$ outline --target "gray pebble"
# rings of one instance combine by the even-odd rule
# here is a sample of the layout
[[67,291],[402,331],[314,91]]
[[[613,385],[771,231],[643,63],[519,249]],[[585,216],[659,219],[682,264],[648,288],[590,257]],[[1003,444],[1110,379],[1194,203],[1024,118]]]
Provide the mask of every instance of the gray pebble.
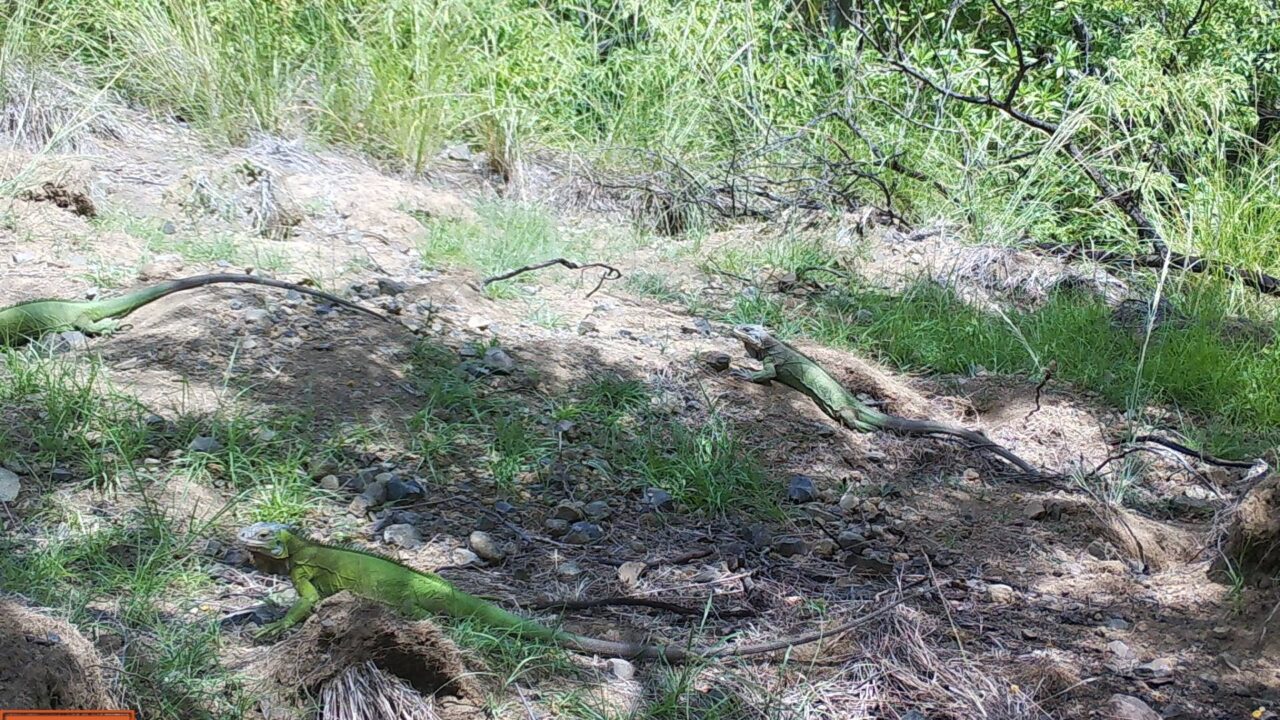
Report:
[[571,523],[576,522],[585,518],[586,514],[581,503],[567,501],[563,501],[556,506],[551,517]]
[[509,354],[500,348],[496,347],[492,347],[485,351],[481,362],[491,373],[502,375],[508,375],[513,373],[516,369],[516,364]]
[[565,542],[573,544],[584,544],[598,540],[603,536],[603,532],[598,525],[589,522],[581,521],[573,523],[568,533],[564,538]]
[[817,497],[817,492],[813,479],[807,475],[797,474],[792,477],[789,482],[787,492],[787,499],[796,503],[806,503],[814,501]]
[[212,453],[221,450],[223,447],[221,443],[213,437],[205,436],[198,436],[191,441],[188,446],[188,450],[195,452]]
[[782,538],[773,544],[773,550],[779,555],[783,557],[790,557],[805,554],[808,550],[808,545],[802,539],[796,538]]
[[395,524],[387,526],[383,532],[383,537],[386,543],[409,549],[414,549],[420,547],[422,543],[421,537],[417,530],[414,526],[406,524]]
[[607,519],[611,515],[612,511],[608,504],[604,501],[598,500],[587,504],[583,509],[587,518],[596,521]]
[[675,509],[675,503],[671,494],[666,491],[659,488],[649,487],[644,490],[642,498],[642,502],[650,508],[662,512],[669,512]]
[[13,502],[17,497],[21,488],[21,482],[19,477],[14,473],[4,468],[0,467],[0,502]]
[[478,530],[472,532],[468,539],[469,547],[479,557],[491,563],[498,563],[505,559],[506,552],[494,538],[486,532]]

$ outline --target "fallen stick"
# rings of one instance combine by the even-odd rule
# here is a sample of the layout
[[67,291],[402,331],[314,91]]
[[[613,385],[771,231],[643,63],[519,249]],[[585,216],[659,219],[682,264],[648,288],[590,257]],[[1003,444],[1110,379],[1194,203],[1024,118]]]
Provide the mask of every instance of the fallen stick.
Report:
[[603,286],[604,282],[622,278],[622,273],[612,266],[602,263],[596,263],[580,264],[564,258],[557,258],[543,262],[526,266],[487,278],[481,284],[486,287],[491,283],[509,279],[524,273],[535,271],[554,265],[560,265],[570,269],[583,270],[601,267],[604,271],[595,287],[584,297],[589,298]]

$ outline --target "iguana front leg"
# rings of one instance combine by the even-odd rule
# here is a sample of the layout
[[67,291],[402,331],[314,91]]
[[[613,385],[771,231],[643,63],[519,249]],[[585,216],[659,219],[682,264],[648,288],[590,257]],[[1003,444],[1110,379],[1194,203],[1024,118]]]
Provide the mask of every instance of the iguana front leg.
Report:
[[754,383],[766,385],[770,384],[777,376],[776,366],[771,362],[766,361],[760,371],[752,371],[740,368],[732,371],[732,375],[741,379],[747,380]]
[[270,639],[299,623],[309,615],[320,598],[319,592],[311,581],[308,572],[302,568],[296,568],[289,574],[299,598],[290,608],[284,617],[277,621],[267,624],[252,636],[256,640]]

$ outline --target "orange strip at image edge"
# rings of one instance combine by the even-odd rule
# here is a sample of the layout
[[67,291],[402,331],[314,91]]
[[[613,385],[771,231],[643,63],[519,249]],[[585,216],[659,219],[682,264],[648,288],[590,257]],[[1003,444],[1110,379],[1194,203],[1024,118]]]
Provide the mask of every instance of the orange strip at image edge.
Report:
[[137,714],[131,710],[0,710],[0,720],[137,720]]

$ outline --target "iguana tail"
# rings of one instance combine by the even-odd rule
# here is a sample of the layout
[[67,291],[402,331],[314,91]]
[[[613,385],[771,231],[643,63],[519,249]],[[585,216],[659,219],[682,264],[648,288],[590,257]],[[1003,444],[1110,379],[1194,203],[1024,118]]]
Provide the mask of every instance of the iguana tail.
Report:
[[390,321],[387,317],[326,292],[291,283],[245,274],[210,274],[169,281],[136,291],[120,297],[105,299],[91,303],[83,313],[93,320],[122,317],[152,302],[172,294],[213,284],[234,283],[266,286],[295,291],[322,299],[385,321]]
[[887,431],[913,435],[943,434],[959,438],[971,443],[973,449],[983,449],[1003,458],[1028,474],[1037,475],[1038,471],[1026,461],[1007,449],[978,433],[940,422],[913,420],[885,414],[880,414],[883,419],[880,428]]
[[[478,597],[467,594],[433,578],[417,585],[415,596],[423,609],[433,613],[447,614],[464,619],[470,619],[490,627],[503,629],[527,639],[544,640],[568,649],[610,657],[651,660],[661,659],[671,662],[684,662],[696,655],[682,648],[610,641],[588,637],[550,628],[534,621],[503,609]],[[447,597],[440,594],[441,588],[447,588]]]

